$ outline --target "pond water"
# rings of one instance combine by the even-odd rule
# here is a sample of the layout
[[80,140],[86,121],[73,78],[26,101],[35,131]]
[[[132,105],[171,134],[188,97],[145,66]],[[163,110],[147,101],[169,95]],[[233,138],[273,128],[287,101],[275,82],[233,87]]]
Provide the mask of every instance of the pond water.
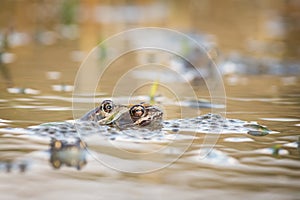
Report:
[[[70,68],[52,67],[50,73],[48,67],[19,69],[12,67],[12,72],[15,83],[34,89],[34,91],[26,90],[22,93],[11,91],[1,90],[0,107],[1,118],[0,123],[1,128],[0,139],[0,199],[51,199],[55,198],[86,199],[198,199],[207,198],[238,199],[299,199],[300,183],[300,155],[299,142],[300,120],[300,92],[299,76],[243,75],[235,75],[223,77],[226,91],[226,117],[248,121],[255,121],[276,132],[265,136],[252,136],[248,134],[220,134],[209,156],[202,158],[199,151],[204,148],[202,143],[209,134],[201,133],[180,132],[182,138],[168,142],[134,141],[136,140],[117,141],[91,136],[84,139],[88,146],[88,152],[78,146],[67,155],[54,151],[50,151],[50,138],[46,136],[39,137],[24,133],[24,129],[14,129],[10,132],[8,128],[22,128],[47,122],[73,120],[71,87],[62,87],[62,84],[72,85],[77,69],[76,67]],[[165,119],[181,118],[180,107],[163,99],[161,103],[166,111]],[[107,85],[97,95],[98,100],[110,98],[111,87],[114,83],[109,74],[105,76]],[[57,163],[54,157],[71,158],[69,165]],[[190,117],[194,117],[193,108],[186,106],[186,112],[191,112]],[[37,63],[42,63],[42,58],[33,61],[29,56],[28,62]],[[201,108],[201,114],[209,113],[211,108]],[[82,96],[82,102],[90,101],[90,96]],[[63,57],[53,49],[50,55]],[[64,77],[60,79],[50,79],[57,76]],[[201,98],[201,87],[197,90]],[[185,88],[180,82],[177,87]],[[136,94],[135,98],[142,98]],[[155,152],[155,156],[148,155]],[[79,162],[81,167],[76,167]],[[148,94],[147,90],[144,95]]]
[[[267,1],[251,4],[234,1],[164,1],[146,1],[120,1],[120,5],[116,7],[117,1],[101,1],[99,5],[94,1],[25,1],[2,1],[0,16],[0,153],[0,199],[52,199],[56,198],[81,199],[232,199],[300,199],[300,112],[299,23],[299,4],[294,1]],[[171,63],[176,66],[180,56],[170,55],[170,51],[148,49],[141,56],[140,51],[131,52],[118,57],[104,73],[94,94],[83,94],[74,100],[72,95],[76,74],[88,51],[105,38],[123,30],[142,26],[163,26],[188,31],[188,35],[205,46],[214,60],[220,63],[226,95],[226,104],[210,104],[210,94],[204,81],[198,79],[192,88],[183,79],[192,81],[194,73],[185,73],[185,69],[174,75],[165,67]],[[164,120],[198,117],[219,109],[226,118],[254,122],[267,127],[273,132],[259,137],[260,132],[242,133],[234,130],[219,134],[203,133],[202,128],[179,131],[177,126],[173,129],[148,133],[130,130],[121,135],[103,128],[94,134],[83,134],[81,143],[71,135],[67,140],[50,139],[55,135],[27,131],[27,127],[50,122],[70,122],[98,104],[103,100],[112,98],[121,103],[149,101],[149,92],[158,73],[160,80],[155,100],[164,113]],[[101,46],[101,52],[103,57],[134,44],[156,41],[163,44],[166,40],[151,35],[146,37],[132,37],[122,43],[112,42],[113,46]],[[210,65],[208,61],[198,56],[185,40],[180,41],[170,37],[166,46],[180,47],[190,59],[201,60],[198,65]],[[97,78],[92,70],[83,81],[87,86]],[[199,110],[196,97],[203,100]],[[163,60],[162,64],[154,66],[155,60]],[[196,35],[199,30],[212,34]],[[72,131],[61,130],[61,134],[68,135]],[[178,74],[183,77],[178,81]],[[195,98],[190,98],[195,91]],[[210,72],[203,71],[204,76]],[[51,132],[49,127],[43,127]]]

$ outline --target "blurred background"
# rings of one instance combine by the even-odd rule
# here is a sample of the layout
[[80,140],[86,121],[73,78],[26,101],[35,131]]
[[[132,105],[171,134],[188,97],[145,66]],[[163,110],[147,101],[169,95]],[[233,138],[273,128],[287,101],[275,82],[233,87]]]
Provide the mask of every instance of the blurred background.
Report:
[[[296,0],[264,0],[246,1],[226,0],[222,1],[214,0],[189,0],[185,1],[177,0],[28,0],[2,0],[0,10],[0,93],[6,103],[2,109],[3,117],[12,118],[18,116],[23,119],[27,114],[19,111],[11,112],[10,108],[16,106],[9,98],[23,98],[24,94],[32,95],[36,98],[42,98],[39,94],[46,95],[47,104],[59,106],[58,99],[65,97],[69,98],[72,93],[77,70],[90,51],[104,40],[113,35],[132,28],[145,27],[160,27],[173,29],[183,33],[200,43],[217,64],[223,76],[227,96],[252,97],[259,96],[276,98],[286,94],[299,94],[300,54],[300,2]],[[102,77],[105,84],[96,91],[109,97],[119,77],[131,67],[151,60],[168,59],[167,65],[180,67],[179,73],[191,82],[199,78],[184,61],[178,62],[160,52],[159,55],[145,54],[146,58],[136,55],[126,57],[114,63],[112,68]],[[64,111],[62,115],[53,115],[53,120],[64,119],[71,117],[70,101],[63,103]],[[193,59],[200,59],[194,51],[181,44],[182,51],[186,52],[186,57]],[[149,71],[137,74],[135,78],[150,78],[154,76]],[[201,86],[206,84],[198,84],[197,91],[205,91]],[[52,120],[51,114],[47,113],[44,120]],[[232,107],[228,104],[227,111],[236,110],[236,106]],[[108,53],[102,46],[103,56]],[[161,79],[167,80],[171,76],[165,76]],[[26,107],[28,111],[36,107]],[[170,38],[169,44],[175,43]],[[119,44],[121,48],[127,44]],[[36,119],[31,115],[33,122]]]
[[[31,82],[44,84],[43,79],[50,78],[60,78],[64,84],[72,84],[77,70],[80,64],[90,50],[106,38],[127,29],[146,26],[163,27],[174,29],[200,39],[212,52],[223,74],[261,74],[294,75],[300,73],[300,2],[296,0],[265,0],[245,1],[227,0],[223,1],[215,0],[190,0],[184,1],[176,0],[45,0],[2,0],[0,9],[1,83],[1,90],[18,86],[23,88],[34,87]],[[287,81],[292,81],[296,78],[292,78]]]
[[[299,163],[300,141],[299,136],[300,118],[300,0],[294,0],[41,0],[0,0],[0,132],[0,199],[51,199],[55,196],[79,199],[95,196],[91,199],[154,199],[153,195],[161,199],[215,199],[219,198],[226,199],[270,199],[299,199]],[[206,160],[199,161],[199,150],[206,134],[199,134],[188,152],[179,161],[158,172],[141,175],[122,173],[110,169],[89,158],[81,172],[74,171],[74,166],[66,164],[60,171],[54,170],[48,165],[54,160],[49,153],[49,142],[37,139],[32,135],[28,137],[22,128],[47,122],[74,119],[72,94],[76,74],[81,64],[91,50],[108,37],[129,29],[148,26],[168,28],[182,32],[200,43],[216,63],[222,75],[226,92],[226,117],[248,121],[256,121],[279,133],[260,137],[233,134],[221,135],[216,146],[219,151],[210,163]],[[134,86],[140,79],[152,78],[159,72],[150,68],[126,78],[132,82],[117,82],[129,69],[150,61],[157,60],[176,68],[179,74],[191,82],[197,81],[194,90],[198,99],[186,99],[178,104],[176,95],[186,98],[187,84],[174,79],[169,74],[161,73],[161,80],[175,86],[181,93],[169,92],[174,98],[162,98],[168,95],[156,95],[157,99],[162,97],[159,106],[164,109],[164,119],[173,119],[182,118],[182,113],[189,117],[211,112],[211,108],[221,107],[225,105],[213,105],[210,101],[210,93],[189,64],[165,52],[145,52],[145,54],[133,53],[116,60],[103,76],[102,84],[95,93],[98,102],[110,97],[116,83],[120,83],[118,89],[136,88],[134,97],[147,96],[142,101],[148,101],[149,88]],[[178,140],[170,151],[163,151],[156,161],[144,159],[144,153],[131,159],[106,145],[104,141],[92,141],[99,155],[106,155],[113,161],[123,167],[123,160],[130,160],[131,166],[166,164],[181,151],[182,145],[190,140]],[[119,143],[131,150],[145,152],[154,147],[150,143],[124,142]],[[200,59],[195,51],[182,44],[178,44],[190,59]],[[93,95],[83,95],[78,98],[78,102],[83,104],[94,103]],[[111,52],[104,46],[99,46],[103,57]],[[30,170],[25,176],[15,173],[20,168],[21,173]],[[183,132],[187,137],[195,133]],[[170,39],[168,44],[178,43]],[[125,100],[127,94],[117,100]],[[128,44],[119,44],[120,49]],[[3,171],[12,173],[6,175]]]

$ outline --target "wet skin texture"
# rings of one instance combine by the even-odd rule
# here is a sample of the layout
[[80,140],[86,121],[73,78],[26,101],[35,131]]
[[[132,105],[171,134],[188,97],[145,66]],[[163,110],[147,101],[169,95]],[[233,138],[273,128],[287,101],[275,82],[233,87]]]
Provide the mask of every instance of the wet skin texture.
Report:
[[119,105],[114,104],[111,100],[104,100],[99,106],[85,114],[80,120],[85,121],[94,121],[101,125],[108,125],[120,128],[121,129],[127,128],[142,127],[146,127],[152,129],[157,129],[162,127],[162,121],[163,113],[161,109],[155,106],[143,103],[131,106]]

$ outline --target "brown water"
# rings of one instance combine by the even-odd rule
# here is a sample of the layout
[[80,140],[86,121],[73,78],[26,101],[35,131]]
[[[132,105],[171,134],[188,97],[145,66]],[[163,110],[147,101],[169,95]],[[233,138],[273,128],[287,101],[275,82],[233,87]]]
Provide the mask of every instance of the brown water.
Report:
[[[299,150],[296,143],[299,136],[300,113],[299,78],[295,76],[291,77],[260,75],[258,76],[236,76],[224,77],[227,105],[227,117],[240,119],[248,121],[256,121],[280,133],[259,137],[237,134],[228,134],[220,136],[214,149],[226,153],[228,157],[224,160],[201,160],[198,151],[201,147],[205,134],[197,133],[197,138],[178,160],[175,158],[182,153],[183,146],[192,140],[182,140],[170,145],[170,149],[157,153],[155,157],[146,157],[145,153],[165,147],[165,144],[147,142],[139,143],[132,141],[117,142],[117,146],[134,152],[140,152],[136,156],[130,157],[108,145],[109,141],[97,141],[92,138],[85,140],[97,153],[120,169],[141,169],[145,166],[155,169],[160,168],[154,172],[137,174],[121,172],[108,167],[88,154],[87,163],[80,171],[72,167],[63,166],[59,169],[54,169],[49,161],[49,138],[43,139],[30,136],[26,137],[20,133],[1,133],[0,159],[1,163],[0,180],[1,199],[51,199],[55,198],[86,199],[196,199],[208,198],[239,199],[299,199],[300,179]],[[10,94],[2,86],[0,112],[2,121],[1,127],[25,127],[51,121],[61,121],[72,119],[72,93],[52,91],[51,85],[64,83],[71,85],[77,70],[76,64],[67,63],[64,67],[56,66],[54,60],[44,63],[42,55],[35,60],[29,58],[10,67],[15,84],[38,90],[42,93],[36,95],[26,94]],[[50,66],[51,71],[60,71],[62,79],[50,80],[45,77],[49,69],[46,65]],[[169,106],[167,118],[179,118],[180,114],[176,106]],[[48,48],[49,55],[65,57],[66,48],[62,51],[52,48]],[[279,156],[262,149],[273,147],[280,144]],[[109,97],[110,87],[100,90],[105,93],[99,97],[104,98]],[[21,68],[22,64],[27,62],[26,70]],[[109,85],[114,83],[108,79],[104,82]],[[242,141],[229,140],[233,138],[242,138]],[[31,62],[36,66],[40,64],[39,68],[29,66]],[[203,113],[211,111],[208,109],[202,109]],[[173,159],[177,161],[170,164]],[[233,80],[238,80],[236,85]]]
[[[94,136],[83,138],[92,152],[86,152],[86,162],[79,171],[74,167],[62,165],[60,169],[55,169],[51,163],[49,136],[39,137],[23,133],[24,129],[12,132],[3,130],[2,128],[22,128],[47,122],[73,120],[72,91],[56,91],[53,85],[72,86],[83,56],[74,50],[89,51],[99,40],[132,26],[136,27],[148,25],[171,27],[182,30],[208,31],[217,37],[219,47],[226,53],[236,50],[247,55],[251,54],[258,58],[265,56],[278,59],[290,58],[297,61],[299,41],[299,29],[297,23],[299,6],[296,1],[274,1],[261,1],[251,4],[234,1],[190,1],[186,3],[169,1],[160,9],[150,2],[146,3],[160,18],[150,18],[142,23],[139,19],[133,22],[113,20],[109,23],[86,20],[83,12],[81,21],[76,24],[80,30],[80,38],[67,39],[56,35],[54,42],[49,44],[34,38],[48,30],[50,35],[57,32],[56,25],[61,24],[59,12],[61,1],[3,1],[1,8],[0,23],[2,32],[10,28],[30,34],[31,41],[27,44],[5,49],[16,56],[15,62],[1,66],[0,87],[0,163],[0,199],[52,199],[56,198],[83,199],[243,199],[300,199],[300,152],[299,147],[300,115],[300,76],[295,74],[283,75],[229,75],[223,77],[226,91],[226,117],[257,122],[278,133],[258,137],[245,134],[228,134],[220,135],[214,147],[215,155],[202,160],[199,151],[207,134],[182,132],[183,139],[169,142],[112,141]],[[97,100],[109,98],[120,75],[137,64],[133,58],[123,57],[116,61],[106,73],[97,89]],[[165,112],[165,119],[181,118],[183,111],[187,117],[195,117],[195,108],[176,106],[173,101],[160,103]],[[7,91],[8,86],[39,90],[40,94],[14,94]],[[85,7],[81,8],[87,14],[93,11],[96,1],[74,1]],[[198,85],[194,88],[199,98],[209,99],[205,85]],[[133,96],[149,94],[149,85],[137,89]],[[121,85],[118,89],[126,88],[139,82],[141,77],[131,77],[129,85]],[[186,83],[176,82],[179,93],[185,94]],[[127,169],[137,172],[150,169],[149,173],[131,173],[121,172]],[[81,102],[93,102],[90,96],[82,96]],[[209,108],[202,108],[201,114],[211,112]],[[116,99],[124,101],[124,93]],[[149,154],[157,151],[153,157]],[[137,5],[144,5],[141,0]],[[173,95],[165,91],[167,95]],[[72,153],[67,156],[72,157]]]

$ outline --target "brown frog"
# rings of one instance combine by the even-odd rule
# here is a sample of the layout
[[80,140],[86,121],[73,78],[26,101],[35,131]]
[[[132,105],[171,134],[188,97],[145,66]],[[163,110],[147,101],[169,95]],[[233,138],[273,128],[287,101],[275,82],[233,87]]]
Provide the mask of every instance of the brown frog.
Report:
[[95,121],[102,125],[108,125],[116,127],[120,129],[140,127],[144,127],[150,129],[158,129],[162,128],[162,122],[163,112],[159,107],[144,103],[133,105],[126,106],[124,105],[118,105],[114,104],[111,100],[104,100],[99,106],[94,109],[90,111],[81,118],[81,120],[86,121]]

